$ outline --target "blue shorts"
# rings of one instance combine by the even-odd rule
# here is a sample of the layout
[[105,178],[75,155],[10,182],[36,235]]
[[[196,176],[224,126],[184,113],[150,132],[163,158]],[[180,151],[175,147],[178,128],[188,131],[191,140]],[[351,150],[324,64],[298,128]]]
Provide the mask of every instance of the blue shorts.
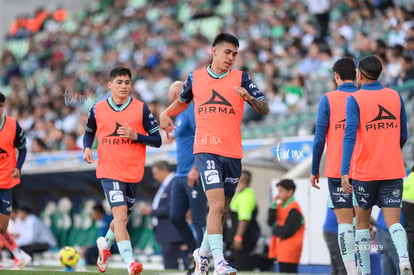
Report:
[[200,175],[201,180],[203,187],[205,191],[220,188],[224,188],[224,192],[225,196],[231,198],[235,193],[238,181],[241,174],[241,159],[230,158],[208,153],[199,153],[195,155],[195,163]]
[[0,213],[5,215],[10,216],[12,208],[12,189],[0,189]]
[[354,206],[358,206],[364,209],[369,209],[376,205],[379,207],[390,208],[400,208],[402,203],[403,180],[401,179],[386,180],[366,181],[359,181],[354,179],[352,182],[354,192],[353,193]]
[[328,207],[331,208],[353,208],[352,194],[348,194],[344,192],[342,187],[341,184],[341,178],[328,178],[329,195],[328,202]]
[[136,192],[138,188],[138,183],[128,183],[110,179],[101,179],[101,184],[103,188],[105,195],[106,199],[108,202],[111,208],[118,206],[126,205],[128,209],[128,216],[132,212],[136,199]]

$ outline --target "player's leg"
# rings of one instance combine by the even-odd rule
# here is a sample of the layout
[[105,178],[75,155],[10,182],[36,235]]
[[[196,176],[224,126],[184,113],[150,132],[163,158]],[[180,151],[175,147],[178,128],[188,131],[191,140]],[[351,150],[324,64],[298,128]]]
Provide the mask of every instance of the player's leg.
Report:
[[8,231],[7,230],[4,234],[0,234],[0,240],[7,248],[13,255],[15,259],[14,264],[15,269],[21,269],[32,261],[32,257],[24,251],[19,247],[17,245],[15,242],[14,238],[12,237]]
[[401,210],[400,206],[402,201],[402,197],[403,183],[401,178],[396,180],[392,180],[382,181],[382,183],[379,190],[378,199],[381,204],[384,216],[384,219],[388,228],[393,242],[397,251],[399,258],[400,270],[402,275],[411,275],[411,266],[409,261],[407,235],[405,230],[400,221]]
[[195,239],[197,247],[200,247],[203,236],[206,226],[207,204],[207,199],[203,189],[202,183],[196,185],[192,188],[187,185],[187,195],[189,199],[190,205],[192,223],[194,227],[196,234],[196,239]]
[[186,186],[188,181],[186,177],[175,177],[174,185],[173,185],[171,198],[170,219],[184,240],[188,247],[189,251],[194,251],[197,247],[195,239],[191,230],[186,220],[186,213],[189,209],[190,205],[186,190]]
[[362,274],[371,274],[370,261],[371,239],[369,230],[372,206],[376,203],[376,198],[379,183],[375,181],[366,182],[368,181],[363,181],[353,180],[352,183],[354,191],[353,195],[354,197],[354,206],[356,218],[355,243],[355,247],[356,246],[359,264]]
[[339,250],[345,267],[348,274],[356,274],[355,255],[355,242],[353,224],[353,220],[354,212],[353,214],[352,194],[346,194],[343,190],[341,186],[341,178],[328,178],[328,183],[330,194],[328,202],[329,207],[333,207],[337,218],[338,226],[338,240]]

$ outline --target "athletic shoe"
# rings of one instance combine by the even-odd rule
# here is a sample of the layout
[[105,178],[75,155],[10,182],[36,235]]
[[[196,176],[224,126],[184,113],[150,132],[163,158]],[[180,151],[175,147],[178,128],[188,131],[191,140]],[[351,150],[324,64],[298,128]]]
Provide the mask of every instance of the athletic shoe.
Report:
[[229,265],[226,260],[222,260],[215,269],[214,271],[214,275],[236,275],[237,270]]
[[143,265],[141,263],[134,261],[135,262],[131,262],[128,268],[128,274],[132,275],[136,275],[141,273],[143,270]]
[[193,253],[193,257],[195,265],[194,275],[206,275],[208,271],[209,261],[207,256],[200,256],[199,253],[199,249],[195,249]]
[[31,263],[32,257],[29,255],[25,253],[21,253],[21,255],[20,259],[14,258],[14,269],[19,270],[23,269],[24,267],[30,263]]
[[109,249],[103,249],[103,245],[105,241],[105,238],[103,237],[99,237],[96,242],[99,253],[97,261],[97,266],[100,272],[104,273],[106,271],[108,264],[108,257],[110,257],[112,256]]
[[410,262],[406,261],[408,262],[402,262],[400,265],[400,274],[403,275],[411,275],[413,274],[411,268]]

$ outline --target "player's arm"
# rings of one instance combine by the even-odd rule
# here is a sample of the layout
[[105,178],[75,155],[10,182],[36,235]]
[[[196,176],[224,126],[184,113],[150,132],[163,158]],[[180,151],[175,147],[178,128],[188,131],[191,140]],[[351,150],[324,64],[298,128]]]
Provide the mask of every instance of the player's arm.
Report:
[[325,94],[320,100],[317,116],[313,146],[312,162],[311,185],[319,189],[315,182],[319,182],[319,171],[320,163],[325,145],[326,135],[329,128],[330,107],[328,99]]
[[83,160],[88,163],[92,163],[93,161],[93,155],[91,150],[94,140],[97,129],[96,119],[95,114],[95,105],[90,108],[88,115],[88,120],[85,129],[84,138],[83,136],[84,153]]
[[192,101],[193,97],[192,87],[193,85],[193,75],[194,74],[190,73],[185,81],[183,86],[183,90],[181,91],[179,99],[176,100],[169,105],[160,115],[160,128],[165,130],[168,138],[169,138],[169,133],[173,132],[174,126],[174,122],[173,124],[172,118],[183,112],[187,108],[189,103]]
[[137,137],[136,140],[141,143],[150,146],[159,148],[161,146],[162,142],[161,136],[160,136],[159,132],[159,128],[158,124],[153,115],[146,104],[144,104],[143,109],[143,126],[148,135],[144,135],[137,133]]
[[343,146],[343,151],[341,167],[342,183],[342,187],[346,193],[350,194],[353,190],[352,186],[349,182],[349,174],[350,164],[355,145],[356,139],[357,130],[359,126],[359,119],[360,115],[359,111],[359,107],[354,97],[353,96],[349,96],[346,103],[346,126],[344,135]]
[[26,156],[27,152],[26,145],[26,138],[24,132],[17,121],[16,122],[16,132],[15,136],[14,143],[15,148],[17,148],[18,152],[17,162],[15,167],[12,172],[12,177],[17,178],[15,179],[20,178],[20,172],[24,163]]
[[284,225],[283,226],[275,225],[272,230],[272,234],[283,239],[284,239],[288,238],[292,236],[299,230],[303,223],[303,216],[301,215],[297,209],[293,209],[289,211],[288,216]]
[[235,87],[235,89],[241,97],[255,108],[255,110],[261,114],[266,115],[269,113],[269,106],[265,97],[263,94],[253,82],[247,73],[243,72],[242,74],[242,78],[241,87]]
[[406,142],[408,138],[407,119],[405,107],[405,106],[402,98],[400,94],[401,107],[400,116],[401,133],[400,131],[400,147],[403,148],[403,147]]

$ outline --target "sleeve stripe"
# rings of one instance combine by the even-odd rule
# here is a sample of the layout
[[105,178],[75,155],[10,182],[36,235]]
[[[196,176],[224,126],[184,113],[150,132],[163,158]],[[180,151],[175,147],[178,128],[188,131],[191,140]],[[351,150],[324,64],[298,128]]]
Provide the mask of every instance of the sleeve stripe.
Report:
[[148,132],[150,134],[152,134],[159,130],[159,126],[157,126],[155,127]]

